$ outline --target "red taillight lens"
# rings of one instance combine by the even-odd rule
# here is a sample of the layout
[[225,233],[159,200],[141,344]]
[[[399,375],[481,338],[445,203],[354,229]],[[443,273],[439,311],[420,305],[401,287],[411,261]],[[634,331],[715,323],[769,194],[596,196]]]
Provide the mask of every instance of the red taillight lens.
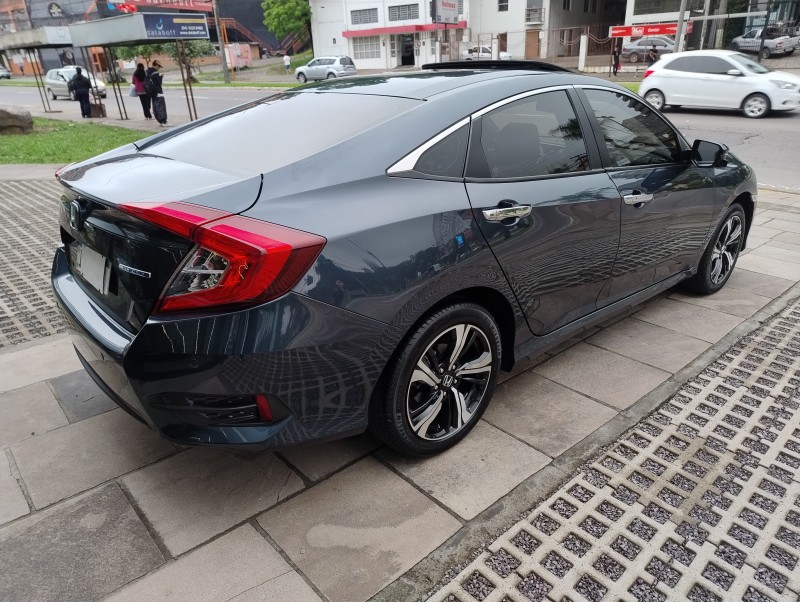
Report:
[[170,282],[154,313],[226,306],[230,307],[256,304],[276,298],[289,291],[309,269],[327,241],[323,237],[274,224],[186,203],[176,202],[160,204],[122,205],[121,209],[141,219],[193,240],[198,246]]
[[654,73],[654,70],[650,69],[648,69],[644,72],[643,79],[645,79],[653,73]]

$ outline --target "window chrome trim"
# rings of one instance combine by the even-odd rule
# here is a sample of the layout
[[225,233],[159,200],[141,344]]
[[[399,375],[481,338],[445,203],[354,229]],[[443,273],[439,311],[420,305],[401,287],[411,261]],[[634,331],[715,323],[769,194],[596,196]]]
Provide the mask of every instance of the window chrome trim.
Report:
[[[496,102],[476,112],[452,125],[424,143],[392,165],[386,171],[387,175],[399,175],[413,171],[416,164],[422,155],[433,146],[452,133],[475,119],[498,108],[521,99],[547,92],[562,90],[568,91],[574,88],[572,84],[554,86],[526,91]],[[613,88],[603,88],[599,86],[599,88],[613,91]]]

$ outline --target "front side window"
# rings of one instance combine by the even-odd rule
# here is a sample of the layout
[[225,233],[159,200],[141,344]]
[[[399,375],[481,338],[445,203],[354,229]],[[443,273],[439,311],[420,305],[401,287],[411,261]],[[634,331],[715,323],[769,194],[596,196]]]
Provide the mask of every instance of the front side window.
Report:
[[589,101],[590,106],[599,124],[605,146],[612,164],[619,167],[671,163],[680,161],[680,147],[677,136],[670,126],[653,111],[648,105],[620,92],[586,89],[585,93]]
[[353,38],[354,59],[361,59],[380,58],[381,54],[380,40],[380,36],[368,36],[364,37]]
[[519,178],[585,171],[589,169],[589,157],[580,124],[566,91],[555,91],[534,95],[505,105],[483,116],[481,122],[480,150],[484,157],[470,165],[470,176],[486,178]]
[[419,17],[419,4],[406,4],[408,5],[388,6],[388,21],[398,21],[418,19]]
[[768,73],[772,71],[770,68],[760,64],[743,54],[739,53],[728,56],[739,65],[744,67],[747,70],[753,73],[760,74]]
[[378,22],[378,8],[372,8],[370,9],[351,10],[351,23],[354,25],[374,23]]

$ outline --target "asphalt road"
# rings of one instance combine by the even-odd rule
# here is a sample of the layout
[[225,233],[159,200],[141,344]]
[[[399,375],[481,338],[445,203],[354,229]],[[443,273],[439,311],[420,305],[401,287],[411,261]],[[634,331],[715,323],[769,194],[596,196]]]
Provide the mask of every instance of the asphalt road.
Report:
[[[798,171],[798,158],[800,154],[800,111],[785,113],[774,113],[769,117],[758,120],[746,119],[738,113],[682,109],[669,110],[665,113],[684,134],[689,141],[699,138],[724,143],[736,154],[755,168],[761,185],[776,189],[800,192],[800,175]],[[231,90],[202,88],[195,90],[195,98],[198,114],[202,117],[251,100],[274,94],[273,90],[245,89]],[[36,88],[16,87],[1,87],[0,92],[0,105],[9,104],[39,110],[43,107]],[[188,119],[188,110],[183,90],[169,88],[165,93],[171,121],[183,122]],[[59,100],[51,103],[55,110],[79,113],[77,104],[66,100]],[[131,119],[141,119],[141,110],[136,99],[124,98]],[[111,117],[118,111],[111,96],[106,102]]]

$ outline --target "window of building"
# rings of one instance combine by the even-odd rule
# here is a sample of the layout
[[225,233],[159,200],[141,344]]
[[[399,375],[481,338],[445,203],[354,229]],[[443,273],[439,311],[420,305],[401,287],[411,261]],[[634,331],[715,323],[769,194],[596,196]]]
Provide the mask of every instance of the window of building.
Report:
[[378,8],[372,8],[370,9],[351,10],[351,24],[356,25],[374,23],[378,22]]
[[508,0],[498,0],[498,11],[503,12],[507,12],[508,10]]
[[381,56],[380,36],[368,36],[366,37],[359,37],[353,38],[353,43],[354,59],[363,59],[380,58]]
[[388,6],[388,21],[401,21],[415,19],[419,18],[419,4],[409,4],[405,5]]
[[[660,13],[667,13],[678,12],[680,9],[680,0],[635,0],[633,14],[638,15]],[[702,10],[702,3],[700,7]]]
[[571,11],[572,1],[573,0],[563,0],[563,4],[562,7],[564,11]]
[[597,13],[597,0],[591,0],[591,12],[593,13]]
[[584,12],[587,13],[589,12],[590,4],[590,0],[584,0]]

